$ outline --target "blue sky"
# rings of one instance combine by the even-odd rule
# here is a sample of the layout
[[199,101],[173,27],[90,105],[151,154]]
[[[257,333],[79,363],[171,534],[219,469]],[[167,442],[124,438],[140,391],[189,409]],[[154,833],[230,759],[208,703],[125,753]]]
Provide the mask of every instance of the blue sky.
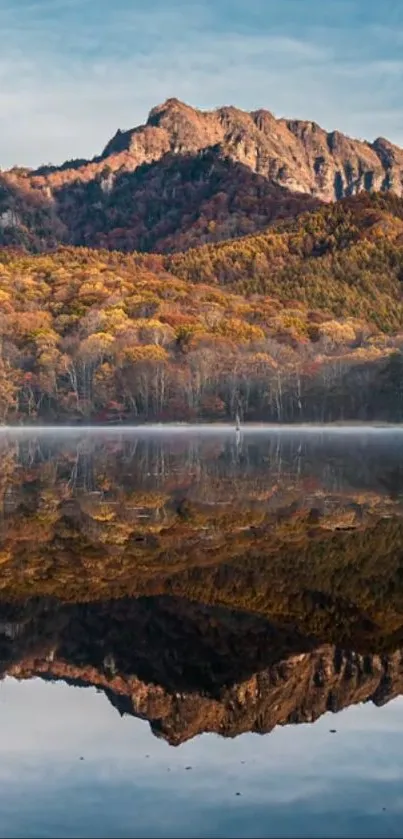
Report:
[[314,119],[328,129],[338,128],[353,136],[371,139],[381,135],[403,145],[403,2],[397,0],[191,0],[0,0],[0,167],[22,164],[58,163],[70,157],[90,157],[99,152],[118,128],[129,128],[144,121],[151,107],[173,95],[203,109],[231,103],[248,110],[264,106],[279,116]]

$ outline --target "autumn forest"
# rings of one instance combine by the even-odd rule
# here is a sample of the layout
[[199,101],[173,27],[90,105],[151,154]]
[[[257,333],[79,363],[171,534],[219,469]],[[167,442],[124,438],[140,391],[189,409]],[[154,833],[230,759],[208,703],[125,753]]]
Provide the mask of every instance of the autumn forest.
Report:
[[238,412],[243,420],[276,422],[366,420],[400,421],[403,408],[403,310],[401,288],[403,273],[403,201],[393,196],[365,195],[343,200],[277,223],[258,234],[171,254],[130,253],[63,246],[45,254],[31,254],[20,248],[4,247],[0,254],[0,303],[1,343],[0,372],[0,416],[2,423],[232,420]]

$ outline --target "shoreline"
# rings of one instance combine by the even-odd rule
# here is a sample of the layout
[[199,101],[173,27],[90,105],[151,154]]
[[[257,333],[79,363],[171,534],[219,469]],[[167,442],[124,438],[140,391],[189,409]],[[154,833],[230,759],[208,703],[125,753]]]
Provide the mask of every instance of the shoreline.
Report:
[[244,423],[238,431],[233,423],[173,423],[115,424],[103,425],[99,424],[49,425],[30,424],[18,425],[6,425],[0,426],[0,434],[49,433],[106,433],[111,434],[122,433],[127,434],[162,433],[166,432],[173,433],[195,432],[200,433],[230,433],[238,436],[251,433],[283,433],[320,432],[324,433],[333,432],[385,432],[389,431],[403,432],[403,424],[352,421],[348,422],[283,424],[275,423]]

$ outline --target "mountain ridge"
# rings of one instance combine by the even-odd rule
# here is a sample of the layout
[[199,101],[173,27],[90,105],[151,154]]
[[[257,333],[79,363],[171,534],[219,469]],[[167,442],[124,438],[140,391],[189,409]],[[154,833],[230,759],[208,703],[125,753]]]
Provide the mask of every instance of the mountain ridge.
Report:
[[247,112],[230,105],[204,112],[172,98],[151,109],[145,124],[123,131],[119,128],[99,155],[90,160],[79,159],[31,170],[15,168],[0,174],[0,245],[16,245],[32,251],[50,250],[60,243],[113,249],[169,252],[257,232],[281,218],[294,217],[304,211],[363,192],[389,192],[403,196],[403,150],[380,136],[373,143],[352,139],[338,131],[328,132],[313,121],[278,118],[265,109]]
[[[252,170],[294,191],[310,193],[324,200],[331,200],[353,194],[361,189],[378,191],[390,189],[399,195],[403,195],[403,180],[394,181],[394,165],[403,166],[403,149],[381,136],[372,142],[353,138],[337,130],[327,131],[314,121],[291,118],[276,118],[270,111],[263,108],[249,112],[233,106],[222,106],[212,110],[200,110],[172,97],[151,109],[145,123],[123,131],[119,128],[100,154],[87,161],[81,160],[67,162],[51,168],[51,172],[76,172],[78,168],[91,167],[117,155],[128,154],[131,160],[119,158],[116,163],[132,169],[144,163],[153,163],[164,154],[201,151],[219,145],[224,146],[240,162],[244,162]],[[315,177],[310,178],[305,171],[298,182],[291,171],[288,175],[281,166],[275,166],[276,154],[280,160],[286,152],[295,155],[295,162],[300,164],[301,144],[305,149],[306,161]],[[345,156],[356,155],[357,170],[355,179],[349,165],[342,173],[343,166],[339,168],[340,179],[337,186],[335,178],[332,185],[324,175],[331,158],[345,165]],[[47,166],[29,171],[30,177],[40,177],[47,172]],[[369,167],[365,181],[365,164],[373,165],[373,179]],[[322,151],[323,160],[312,155],[317,151]],[[271,144],[266,150],[261,146],[265,141]],[[252,158],[254,150],[256,154],[255,166]],[[253,151],[253,141],[257,144]]]

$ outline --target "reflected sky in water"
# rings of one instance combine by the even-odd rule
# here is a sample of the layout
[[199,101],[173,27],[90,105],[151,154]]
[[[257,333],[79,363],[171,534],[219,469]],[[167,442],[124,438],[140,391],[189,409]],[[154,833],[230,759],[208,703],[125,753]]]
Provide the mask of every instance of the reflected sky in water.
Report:
[[403,701],[399,698],[380,710],[369,704],[322,717],[315,725],[279,728],[266,737],[248,734],[229,740],[206,734],[174,749],[151,735],[147,722],[121,717],[95,689],[79,689],[60,684],[46,684],[38,680],[20,684],[9,678],[0,688],[0,737],[2,757],[0,775],[0,837],[84,836],[215,837],[336,837],[343,836],[370,837],[401,836],[403,797],[401,785],[403,738]]

